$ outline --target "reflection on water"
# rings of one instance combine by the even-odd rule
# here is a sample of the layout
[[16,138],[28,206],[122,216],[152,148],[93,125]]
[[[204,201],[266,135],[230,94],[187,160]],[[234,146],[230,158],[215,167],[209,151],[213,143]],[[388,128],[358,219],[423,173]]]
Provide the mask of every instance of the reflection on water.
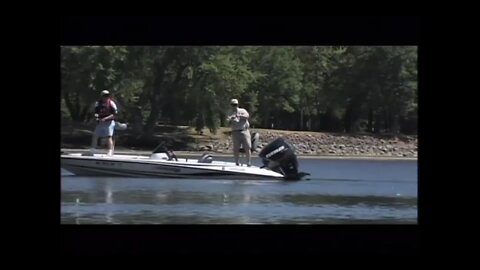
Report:
[[[312,180],[296,182],[260,181],[149,179],[111,178],[62,177],[61,207],[62,211],[61,222],[72,224],[166,224],[208,224],[212,223],[225,224],[258,224],[361,223],[417,223],[417,181],[411,177],[416,174],[416,163],[388,164],[388,174],[379,175],[378,163],[372,163],[369,168],[363,163],[362,171],[355,180],[355,173],[342,168],[342,163],[336,163],[337,179],[326,179],[322,169],[312,174]],[[316,161],[303,163],[312,173]],[[349,164],[346,168],[357,168],[358,164]],[[366,169],[373,176],[369,178]]]
[[118,191],[114,193],[109,189],[105,192],[86,193],[79,191],[70,191],[62,193],[62,202],[72,202],[79,198],[83,202],[87,202],[91,204],[98,204],[102,203],[109,204],[128,204],[133,205],[137,204],[156,205],[174,205],[179,204],[216,205],[221,203],[238,204],[270,204],[275,203],[290,204],[300,206],[348,205],[358,205],[375,206],[416,207],[418,198],[392,197],[364,196],[342,196],[303,194],[251,194],[247,191],[244,193],[235,193],[231,194],[227,193],[217,194],[194,192],[170,191],[156,191],[140,190],[135,192],[129,191]]
[[92,223],[107,223],[111,224],[122,223],[185,223],[189,224],[204,223],[320,223],[356,221],[375,220],[385,222],[416,222],[417,197],[397,197],[336,195],[304,193],[297,194],[273,192],[263,192],[243,187],[231,185],[231,189],[220,193],[205,192],[171,189],[173,190],[144,189],[130,190],[115,189],[105,181],[94,181],[95,185],[100,185],[103,189],[62,191],[62,222],[79,224]]

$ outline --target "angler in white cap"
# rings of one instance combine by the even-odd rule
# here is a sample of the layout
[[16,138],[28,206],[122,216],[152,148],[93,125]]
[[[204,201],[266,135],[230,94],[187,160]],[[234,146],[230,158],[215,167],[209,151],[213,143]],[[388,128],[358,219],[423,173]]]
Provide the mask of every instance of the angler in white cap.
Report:
[[239,108],[239,103],[237,99],[231,99],[230,103],[233,110],[231,114],[227,118],[231,126],[232,130],[233,151],[236,164],[239,165],[239,159],[240,145],[242,145],[246,155],[247,161],[247,166],[251,166],[251,136],[249,130],[250,125],[248,121],[249,117],[248,111],[243,108]]
[[93,133],[92,140],[91,151],[93,152],[97,145],[98,139],[99,137],[102,138],[106,137],[108,146],[108,155],[113,155],[114,148],[113,135],[115,127],[115,117],[118,113],[116,104],[111,98],[110,92],[107,90],[103,90],[101,93],[101,99],[96,102],[95,107],[95,117],[97,121],[96,127]]

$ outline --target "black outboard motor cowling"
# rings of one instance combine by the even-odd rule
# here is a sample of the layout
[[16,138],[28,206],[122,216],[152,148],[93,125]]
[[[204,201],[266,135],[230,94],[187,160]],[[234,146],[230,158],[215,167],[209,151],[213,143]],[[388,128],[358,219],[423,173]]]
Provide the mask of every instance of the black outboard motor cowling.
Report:
[[264,165],[272,170],[284,174],[286,179],[299,180],[303,176],[307,174],[303,173],[298,173],[298,161],[296,155],[295,155],[293,146],[286,141],[286,140],[282,138],[278,138],[273,141],[262,149],[259,155],[262,159]]

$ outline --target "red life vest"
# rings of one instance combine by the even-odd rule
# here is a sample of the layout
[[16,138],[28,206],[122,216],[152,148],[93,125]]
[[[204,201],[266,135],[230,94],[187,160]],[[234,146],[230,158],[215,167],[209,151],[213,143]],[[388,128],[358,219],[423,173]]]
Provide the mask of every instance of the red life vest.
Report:
[[112,105],[111,104],[112,100],[110,98],[105,101],[105,102],[102,100],[100,100],[96,103],[98,103],[95,109],[95,114],[96,112],[99,116],[99,118],[103,118],[116,113],[116,111]]

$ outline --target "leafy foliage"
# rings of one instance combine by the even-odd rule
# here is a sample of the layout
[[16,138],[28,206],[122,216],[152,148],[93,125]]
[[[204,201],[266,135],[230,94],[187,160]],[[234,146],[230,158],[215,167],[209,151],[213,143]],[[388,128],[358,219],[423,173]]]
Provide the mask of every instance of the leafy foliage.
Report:
[[365,131],[370,132],[394,132],[415,133],[417,121],[417,48],[410,46],[274,46],[67,46],[61,48],[61,87],[63,115],[75,121],[90,121],[92,107],[101,90],[106,89],[111,91],[120,108],[121,118],[139,127],[138,131],[149,135],[159,121],[173,124],[194,126],[199,130],[207,126],[214,133],[220,126],[226,125],[225,116],[230,109],[229,102],[231,98],[239,99],[240,105],[250,112],[252,125],[256,127],[301,130],[349,132]]

